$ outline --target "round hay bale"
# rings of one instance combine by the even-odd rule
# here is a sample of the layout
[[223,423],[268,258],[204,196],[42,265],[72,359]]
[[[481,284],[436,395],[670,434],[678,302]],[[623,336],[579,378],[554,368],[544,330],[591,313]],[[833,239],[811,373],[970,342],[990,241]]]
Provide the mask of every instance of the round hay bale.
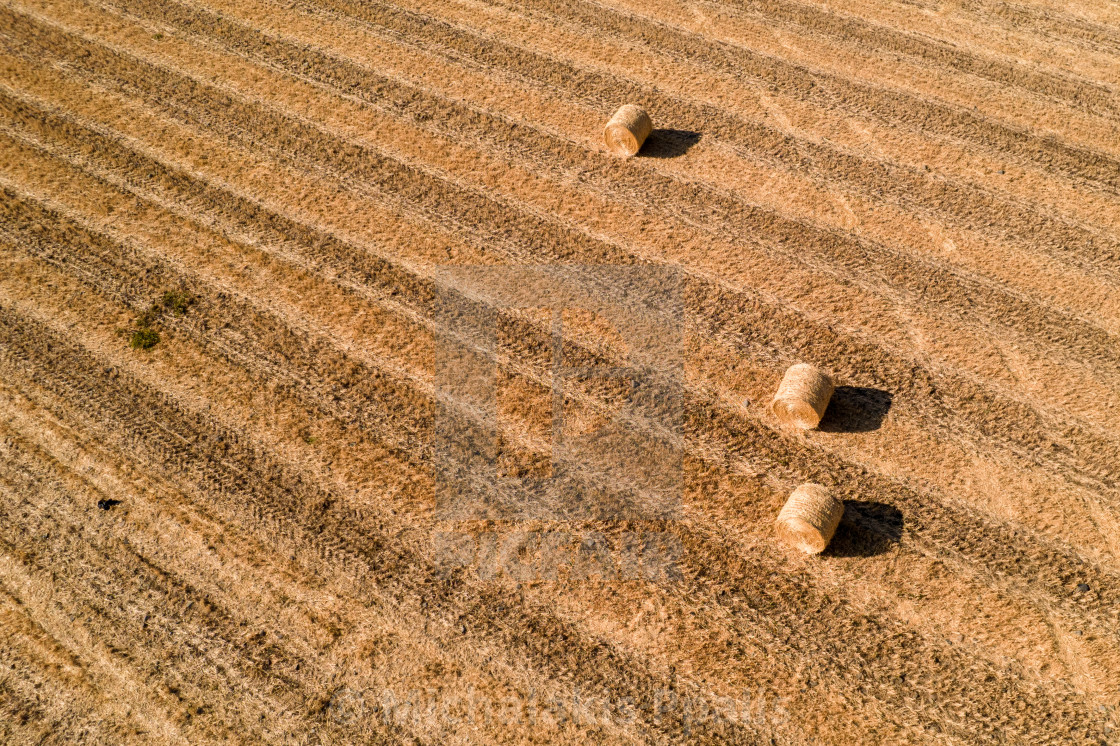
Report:
[[783,377],[771,406],[772,411],[783,423],[796,426],[803,429],[814,429],[823,417],[834,390],[834,383],[828,375],[812,365],[801,363],[789,367]]
[[605,126],[604,133],[604,140],[609,150],[614,154],[626,157],[635,155],[653,129],[652,121],[647,113],[638,106],[627,104],[618,109]]
[[835,533],[844,511],[844,506],[842,501],[832,496],[827,488],[820,484],[803,484],[793,491],[777,517],[777,531],[783,541],[808,554],[818,554],[824,550]]

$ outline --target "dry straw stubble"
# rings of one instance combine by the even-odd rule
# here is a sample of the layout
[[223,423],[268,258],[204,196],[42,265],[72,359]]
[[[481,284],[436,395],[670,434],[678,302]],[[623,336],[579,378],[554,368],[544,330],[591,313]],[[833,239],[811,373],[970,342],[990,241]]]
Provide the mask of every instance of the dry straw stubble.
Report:
[[823,417],[834,390],[834,384],[830,376],[812,365],[801,363],[789,367],[783,377],[771,406],[772,411],[783,423],[796,426],[803,429],[811,429],[816,427]]
[[824,550],[835,533],[844,511],[843,502],[832,496],[827,488],[818,484],[804,484],[795,489],[779,513],[776,523],[778,534],[783,541],[808,554],[818,554]]
[[651,119],[645,110],[637,106],[628,104],[619,108],[607,123],[604,130],[604,140],[609,150],[614,154],[626,157],[635,155],[651,132],[653,128]]

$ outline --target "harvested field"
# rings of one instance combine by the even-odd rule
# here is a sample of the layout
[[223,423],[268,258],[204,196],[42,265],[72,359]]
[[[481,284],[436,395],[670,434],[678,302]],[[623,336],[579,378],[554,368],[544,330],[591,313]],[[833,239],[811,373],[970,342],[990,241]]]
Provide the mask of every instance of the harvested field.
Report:
[[[1100,744],[1120,741],[1120,5],[1083,0],[918,0],[901,4],[860,0],[293,0],[10,0],[0,11],[0,743],[391,743]],[[822,484],[847,507],[829,549],[810,557],[776,540],[774,519],[793,488]],[[818,430],[785,427],[769,407],[785,369],[802,361],[825,370],[837,386]],[[608,154],[602,125],[625,102],[648,110],[655,128],[635,158]]]

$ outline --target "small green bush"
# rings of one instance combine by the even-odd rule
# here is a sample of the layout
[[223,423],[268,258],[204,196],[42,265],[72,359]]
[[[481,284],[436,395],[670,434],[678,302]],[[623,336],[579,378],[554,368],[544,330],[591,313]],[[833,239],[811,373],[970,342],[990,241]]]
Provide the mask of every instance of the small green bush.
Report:
[[193,295],[186,291],[178,290],[170,290],[163,293],[162,302],[163,307],[172,312],[177,316],[183,315],[196,300]]
[[129,343],[131,348],[147,350],[159,343],[160,339],[158,332],[149,328],[143,328],[132,331]]
[[160,342],[159,332],[154,328],[166,312],[170,312],[177,316],[182,316],[197,299],[186,290],[169,290],[164,292],[159,302],[154,303],[146,310],[137,317],[134,323],[135,328],[128,331],[130,348],[148,350]]

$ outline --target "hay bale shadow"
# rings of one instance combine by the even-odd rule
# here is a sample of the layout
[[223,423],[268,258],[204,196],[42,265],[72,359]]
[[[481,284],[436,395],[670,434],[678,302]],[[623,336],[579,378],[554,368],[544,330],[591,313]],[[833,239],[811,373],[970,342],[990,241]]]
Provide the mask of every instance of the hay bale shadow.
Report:
[[893,396],[890,392],[880,389],[868,387],[839,386],[835,390],[818,429],[828,432],[869,432],[880,428],[893,403]]
[[683,155],[700,140],[701,134],[695,131],[671,129],[654,129],[647,138],[638,154],[640,157],[661,158],[674,158]]
[[904,519],[902,513],[895,506],[879,502],[850,500],[845,502],[845,511],[838,529],[825,553],[829,556],[844,557],[868,557],[883,554],[891,550],[900,542],[904,526]]

